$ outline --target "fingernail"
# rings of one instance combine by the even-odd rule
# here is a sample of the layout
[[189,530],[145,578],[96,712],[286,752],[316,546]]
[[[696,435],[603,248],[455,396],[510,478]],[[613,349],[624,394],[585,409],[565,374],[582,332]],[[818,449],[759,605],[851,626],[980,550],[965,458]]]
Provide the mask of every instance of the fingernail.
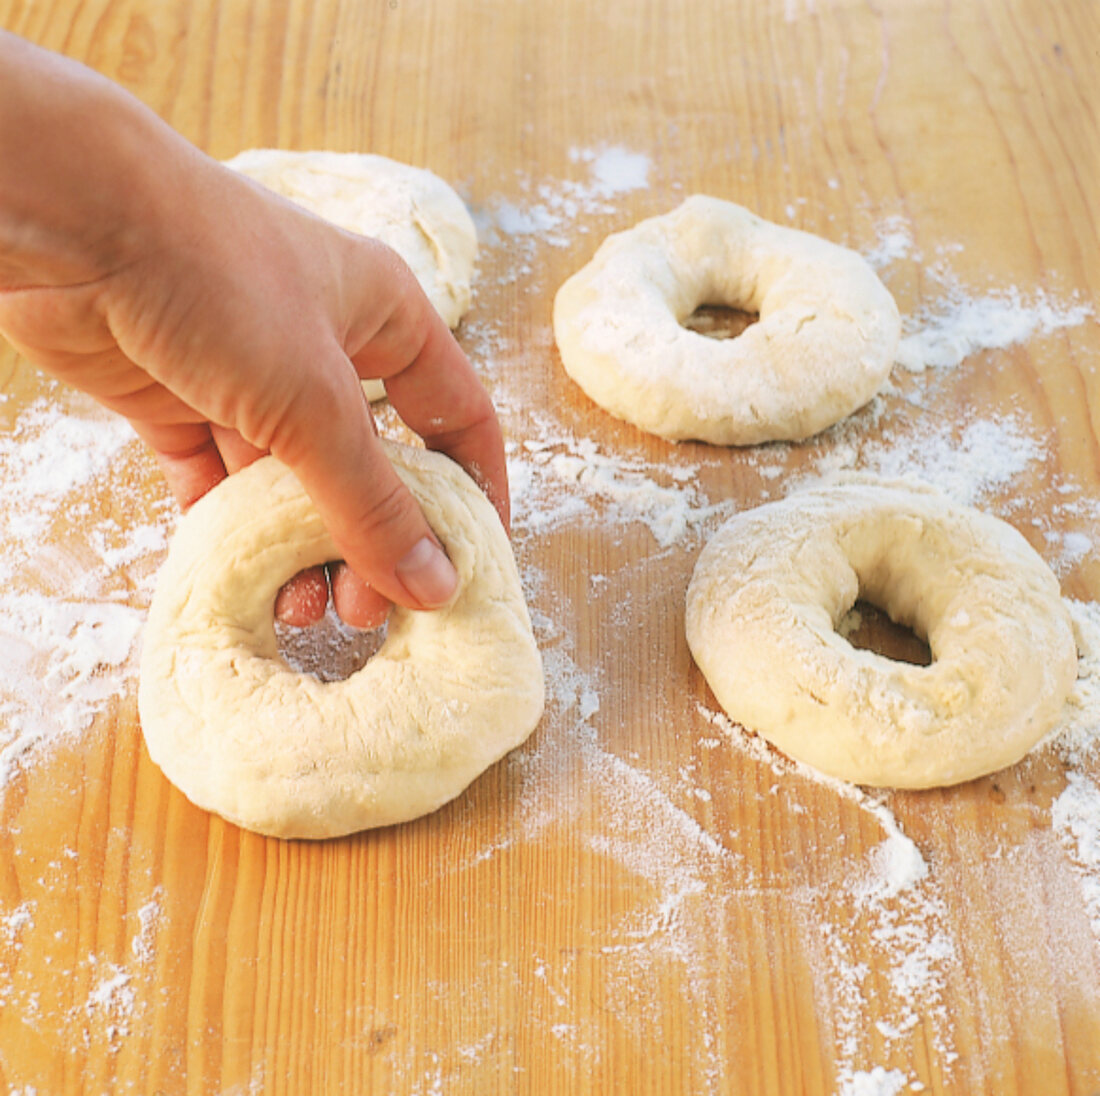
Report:
[[424,607],[435,607],[446,603],[454,593],[458,583],[458,576],[454,567],[443,551],[427,536],[416,543],[395,568],[397,576],[411,596]]

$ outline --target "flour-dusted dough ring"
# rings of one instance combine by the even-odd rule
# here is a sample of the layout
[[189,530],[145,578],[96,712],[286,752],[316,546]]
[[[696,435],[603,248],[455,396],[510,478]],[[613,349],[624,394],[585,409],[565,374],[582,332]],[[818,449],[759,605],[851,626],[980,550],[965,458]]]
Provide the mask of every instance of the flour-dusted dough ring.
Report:
[[138,705],[151,758],[193,802],[251,830],[282,837],[324,838],[411,819],[433,810],[458,794],[482,771],[526,738],[540,718],[545,698],[542,669],[508,538],[493,507],[460,467],[437,453],[386,443],[387,455],[416,498],[459,573],[459,591],[446,607],[426,613],[394,608],[382,648],[359,671],[342,681],[325,683],[289,669],[279,658],[273,624],[273,603],[277,590],[293,573],[336,556],[335,547],[299,482],[275,458],[265,457],[220,483],[183,517],[161,572],[146,626]]
[[[593,400],[614,415],[661,437],[732,445],[806,439],[869,402],[890,372],[901,325],[895,301],[866,262],[857,253],[807,233],[769,223],[733,203],[697,194],[666,215],[651,218],[605,240],[590,263],[563,284],[554,301],[553,328],[565,369]],[[722,305],[759,313],[759,321],[733,339],[716,340],[685,328],[683,322],[701,305]]]
[[[958,783],[1016,763],[1056,723],[1078,670],[1072,625],[1054,576],[1020,534],[1001,520],[949,502],[933,491],[863,480],[802,492],[733,517],[703,549],[686,595],[688,645],[720,704],[734,720],[764,736],[786,754],[834,777],[862,784],[914,788]],[[934,659],[927,668],[898,662],[848,644],[834,629],[860,595],[927,639]]]
[[[459,195],[435,173],[378,155],[321,151],[301,152],[252,148],[226,161],[226,165],[347,231],[382,240],[405,260],[439,314],[450,327],[455,329],[470,305],[471,286],[478,246],[475,226]],[[369,380],[364,386],[369,399],[380,399],[386,394],[381,380]]]

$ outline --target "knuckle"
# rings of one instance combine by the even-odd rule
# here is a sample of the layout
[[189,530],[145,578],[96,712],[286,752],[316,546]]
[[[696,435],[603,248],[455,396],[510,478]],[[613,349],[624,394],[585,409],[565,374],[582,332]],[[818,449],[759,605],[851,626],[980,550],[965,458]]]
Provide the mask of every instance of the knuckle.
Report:
[[416,519],[416,509],[413,500],[400,481],[394,481],[369,498],[360,500],[355,528],[368,539],[379,540],[384,533],[387,539],[397,532],[411,526]]

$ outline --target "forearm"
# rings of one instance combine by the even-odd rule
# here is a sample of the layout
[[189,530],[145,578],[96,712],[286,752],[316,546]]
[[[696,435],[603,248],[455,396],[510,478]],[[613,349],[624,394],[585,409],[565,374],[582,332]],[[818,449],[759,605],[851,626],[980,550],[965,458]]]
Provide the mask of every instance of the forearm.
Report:
[[415,431],[481,477],[506,518],[507,492],[503,443],[492,407],[469,363],[405,264],[386,246],[342,232],[203,155],[130,95],[89,71],[0,32],[0,330],[27,358],[129,418],[157,454],[180,500],[188,503],[263,449],[273,452],[296,472],[352,569],[381,597],[419,608],[445,603],[458,581],[415,501],[389,463],[372,425],[359,381],[363,375],[385,379],[394,408]]
[[158,200],[152,186],[154,164],[163,143],[161,127],[154,115],[121,89],[82,66],[39,49],[0,30],[0,288],[71,283],[93,279],[117,267],[134,248],[133,236],[152,215],[151,206]]

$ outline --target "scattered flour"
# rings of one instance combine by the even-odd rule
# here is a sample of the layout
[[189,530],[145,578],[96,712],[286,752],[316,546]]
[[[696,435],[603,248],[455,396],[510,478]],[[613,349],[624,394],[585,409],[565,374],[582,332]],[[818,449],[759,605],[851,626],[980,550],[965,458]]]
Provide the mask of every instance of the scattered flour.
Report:
[[[5,501],[5,520],[0,528],[0,655],[6,670],[0,689],[0,795],[18,768],[33,751],[86,731],[101,710],[119,696],[131,670],[131,656],[141,629],[148,587],[136,579],[143,567],[147,573],[168,539],[164,521],[125,529],[90,505],[89,494],[124,482],[139,449],[127,424],[85,405],[74,413],[61,404],[40,400],[31,404],[18,418],[8,434],[0,435],[0,492]],[[66,523],[80,525],[80,537],[71,554],[41,547],[51,529],[64,544]]]
[[[448,873],[466,874],[499,855],[534,846],[567,830],[576,834],[575,853],[609,863],[609,880],[624,870],[637,881],[638,896],[615,904],[616,912],[584,927],[578,918],[576,947],[536,953],[531,972],[541,990],[541,1018],[576,1061],[599,1061],[599,1036],[578,1019],[593,985],[600,986],[601,1010],[643,1046],[662,1036],[663,1004],[642,989],[657,979],[672,977],[686,1007],[700,1020],[686,1036],[685,1052],[719,1085],[724,1062],[708,1036],[723,1023],[718,1003],[708,991],[709,949],[738,896],[757,889],[739,855],[729,850],[700,823],[680,796],[635,760],[624,759],[603,744],[596,725],[602,713],[601,695],[609,688],[602,669],[582,669],[572,633],[557,622],[569,615],[564,604],[553,615],[536,610],[532,617],[547,671],[548,715],[531,740],[508,757],[511,829],[447,868]],[[523,578],[531,596],[546,604],[545,576],[528,571]],[[577,896],[560,895],[559,903],[573,902]]]
[[[667,548],[691,538],[733,511],[733,502],[708,503],[693,483],[697,468],[687,465],[674,468],[656,467],[643,461],[606,455],[591,438],[576,438],[560,433],[547,433],[510,447],[509,470],[517,532],[539,535],[579,518],[596,518],[604,528],[639,521],[647,526],[659,548]],[[657,478],[673,481],[662,485]]]
[[134,1012],[135,994],[130,973],[118,967],[111,967],[90,991],[85,1006],[89,1018],[98,1018],[105,1025],[107,1037],[112,1044],[129,1033],[129,1023]]
[[34,926],[34,911],[37,903],[30,901],[26,901],[5,915],[0,916],[0,937],[9,949],[15,949],[19,947],[23,931]]
[[618,196],[647,188],[651,167],[648,157],[620,146],[611,145],[598,148],[572,148],[569,154],[570,161],[585,172],[586,177],[560,180],[534,180],[519,174],[515,183],[520,197],[494,197],[474,215],[481,246],[520,248],[520,262],[512,267],[510,276],[518,272],[529,273],[531,260],[546,247],[564,248],[572,245],[578,235],[589,231],[591,219],[616,212]]
[[[902,335],[895,362],[910,372],[955,368],[972,355],[981,351],[1001,350],[1096,319],[1093,306],[1076,298],[1063,302],[1042,289],[1028,296],[1015,285],[976,295],[968,292],[941,259],[923,267],[931,280],[943,286],[940,296],[911,315],[904,316]],[[863,253],[873,267],[881,269],[903,260],[920,261],[923,257],[915,244],[911,226],[905,218],[894,214],[879,222],[876,244]],[[950,245],[939,248],[941,252],[959,249]]]
[[[6,1037],[21,1025],[34,1033],[37,1040],[48,1039],[56,1049],[56,1057],[69,1063],[76,1076],[91,1055],[113,1057],[123,1051],[129,1037],[148,1031],[137,1024],[154,1014],[156,1002],[166,1000],[166,987],[156,985],[156,973],[152,966],[154,932],[160,916],[164,890],[158,886],[133,916],[138,925],[128,956],[93,952],[73,953],[75,926],[65,917],[68,896],[57,875],[75,862],[75,854],[67,847],[36,882],[28,878],[27,885],[40,887],[37,897],[0,914],[0,1008],[8,1022]],[[18,1070],[18,1060],[5,1061],[6,1079],[12,1083]],[[111,839],[130,844],[132,837],[122,829],[112,830]],[[22,951],[33,952],[33,961],[20,962]]]
[[135,960],[141,964],[149,964],[155,959],[155,941],[163,916],[164,887],[158,885],[154,890],[152,897],[138,909],[135,915],[138,923],[138,930],[131,939],[131,952]]
[[1100,604],[1071,601],[1069,604],[1080,654],[1079,678],[1068,700],[1061,724],[1048,738],[1046,746],[1057,754],[1067,767],[1066,787],[1051,806],[1052,827],[1067,852],[1095,938],[1100,946],[1100,788],[1093,763],[1100,755]]
[[1074,770],[1084,769],[1100,755],[1100,603],[1068,599],[1066,603],[1072,619],[1079,653],[1078,679],[1070,695],[1060,724],[1047,739],[1046,746],[1057,752],[1065,765]]
[[877,225],[876,244],[863,252],[864,257],[871,266],[878,270],[911,257],[915,250],[912,228],[908,221],[900,215],[892,215],[884,218]]
[[1083,773],[1071,771],[1067,777],[1068,785],[1053,805],[1051,814],[1054,828],[1068,848],[1072,862],[1079,875],[1083,896],[1095,937],[1100,941],[1100,786]]
[[1009,414],[952,424],[938,421],[914,429],[908,426],[883,428],[873,438],[859,437],[841,439],[814,467],[814,475],[826,475],[840,471],[863,470],[894,479],[915,479],[935,487],[961,505],[976,506],[1007,486],[1030,467],[1045,460],[1046,450],[1026,429],[1021,416]]
[[899,1070],[887,1070],[880,1066],[868,1071],[856,1071],[844,1078],[838,1096],[896,1096],[904,1090],[910,1087],[908,1078]]
[[[995,350],[1085,322],[1092,309],[1011,288],[968,298],[940,266],[937,277],[945,292],[907,325],[901,359],[906,368],[869,409],[804,447],[771,446],[729,455],[759,472],[763,496],[796,480],[855,468],[928,481],[962,504],[988,507],[1026,527],[1031,518],[1019,482],[1041,482],[1052,523],[1038,529],[1053,561],[1063,572],[1088,559],[1100,536],[1100,507],[1073,483],[1045,473],[1049,450],[1025,410],[939,414],[928,366],[948,367],[981,350]],[[888,1096],[925,1087],[916,1076],[880,1063],[883,1050],[904,1052],[915,1040],[926,1044],[947,1076],[957,1056],[944,1000],[959,949],[951,934],[945,891],[932,863],[900,828],[886,797],[834,783],[829,787],[880,824],[884,837],[841,887],[796,896],[815,973],[814,991],[823,1021],[832,1024],[837,1048],[839,1096]],[[630,956],[635,975],[658,953],[689,965],[714,927],[699,911],[706,903],[745,902],[756,884],[731,852],[700,824],[685,802],[707,805],[717,793],[681,767],[675,803],[659,778],[600,740],[613,669],[585,672],[559,641],[546,658],[553,704],[540,740],[512,760],[520,786],[524,826],[507,841],[511,849],[582,813],[565,775],[582,763],[583,783],[602,806],[599,828],[586,845],[652,882],[652,902],[623,925],[624,939],[602,958]],[[532,415],[513,378],[531,369],[530,349],[513,344],[505,330],[482,322],[469,337],[494,362],[498,404],[524,424],[509,454],[515,499],[517,545],[589,523],[606,530],[630,521],[646,523],[660,552],[689,549],[733,508],[731,501],[707,497],[693,468],[682,480],[673,475],[681,460],[659,466],[607,452],[593,439],[575,437],[552,420]],[[1056,817],[1086,891],[1095,873],[1089,838],[1080,834],[1086,797],[1078,787]],[[555,978],[556,1030],[580,1054],[593,1040],[572,1021],[569,965],[543,960],[543,975]],[[914,256],[913,232],[902,217],[883,221],[869,259],[880,270]],[[748,750],[783,777],[820,778],[795,769],[758,740],[721,726],[722,717],[704,712],[718,739]],[[564,187],[557,198],[543,189],[525,211],[562,234],[575,210]],[[531,597],[546,607],[544,624],[569,612],[547,604],[545,576]],[[706,987],[687,981],[684,995],[706,1001]],[[1079,699],[1083,713],[1100,711],[1095,698]],[[875,972],[866,965],[866,940],[873,950]],[[610,581],[607,573],[593,577],[593,590]]]
[[928,866],[916,845],[904,834],[882,796],[875,796],[856,785],[833,778],[780,753],[758,735],[748,733],[724,714],[696,704],[696,712],[737,749],[780,776],[794,775],[826,786],[838,796],[851,802],[872,816],[882,828],[885,838],[872,854],[869,874],[854,879],[852,893],[862,900],[873,902],[891,899],[919,884],[928,874]]
[[37,552],[44,537],[57,518],[59,508],[66,506],[73,515],[81,512],[80,500],[74,496],[80,489],[109,470],[125,445],[134,438],[129,426],[117,416],[104,417],[103,413],[81,416],[66,414],[46,399],[38,399],[25,408],[9,432],[0,434],[0,489],[5,500],[3,538],[7,550],[0,558],[0,580],[9,580],[28,557]]
[[[821,1016],[832,1025],[839,1056],[840,1093],[878,1091],[850,1086],[871,1084],[870,1078],[901,1076],[907,1086],[911,1080],[899,1071],[858,1070],[856,1064],[874,1058],[876,1039],[890,1049],[906,1046],[915,1028],[922,1023],[943,1067],[954,1061],[950,1021],[943,1002],[949,972],[957,962],[957,951],[947,928],[947,912],[942,891],[921,851],[902,830],[889,806],[887,793],[873,795],[859,787],[826,776],[779,753],[758,736],[748,734],[723,714],[697,705],[697,713],[735,747],[785,780],[795,778],[820,784],[870,814],[882,828],[885,839],[872,850],[863,869],[838,885],[806,889],[797,899],[814,974],[814,990]],[[874,973],[857,941],[868,940],[875,956]]]
[[573,147],[568,155],[571,162],[588,164],[592,176],[588,188],[594,198],[610,199],[618,195],[646,188],[649,182],[650,162],[648,156],[619,146],[609,146],[598,149]]
[[1036,336],[1045,336],[1066,328],[1077,326],[1094,316],[1091,305],[1075,301],[1068,304],[1058,302],[1042,291],[1027,299],[1016,286],[1004,290],[975,297],[954,288],[943,298],[914,317],[906,318],[896,360],[903,368],[916,372],[929,368],[953,368],[978,351],[1002,349],[1023,343]]
[[[613,532],[629,524],[645,525],[663,562],[693,550],[736,504],[706,495],[697,465],[677,454],[667,464],[615,454],[530,407],[532,353],[504,323],[474,318],[462,336],[493,364],[489,374],[509,432],[517,550],[548,677],[548,715],[532,740],[505,761],[514,800],[505,828],[445,870],[458,876],[568,829],[572,854],[608,864],[607,878],[630,880],[634,890],[568,954],[535,947],[523,971],[487,964],[485,991],[512,977],[524,997],[534,992],[550,1035],[580,1063],[599,1064],[601,1035],[576,1019],[592,986],[600,987],[602,1009],[639,1046],[661,1045],[664,1018],[646,988],[673,978],[693,1024],[680,1037],[717,1092],[728,1065],[714,1036],[738,1006],[713,991],[713,945],[736,910],[765,911],[775,881],[757,879],[731,836],[715,830],[710,811],[725,790],[708,787],[697,766],[679,764],[672,773],[627,751],[615,735],[619,665],[579,649],[569,623],[577,612],[529,558],[542,540],[592,527]],[[83,499],[132,460],[128,429],[117,421],[38,402],[25,410],[0,442],[0,481],[13,519],[0,533],[0,654],[7,671],[0,693],[0,791],[49,744],[80,735],[133,680],[133,652],[152,581],[141,576],[165,547],[172,522],[168,508],[130,529],[97,517]],[[815,1003],[838,1057],[838,1096],[892,1096],[923,1087],[914,1075],[877,1063],[923,1038],[945,1076],[956,1058],[943,997],[958,956],[935,863],[902,831],[887,796],[828,781],[830,792],[881,827],[882,838],[839,883],[803,887],[789,896],[812,970]],[[1094,315],[1088,306],[1009,288],[970,298],[942,274],[943,296],[908,321],[899,358],[908,375],[870,410],[798,452],[809,455],[796,476],[863,467],[890,476],[916,475],[970,505],[999,500],[1047,463],[1047,446],[1022,411],[988,417],[931,415],[911,386],[932,383],[924,369],[950,369],[978,350],[996,350],[1082,323]],[[478,213],[483,245],[509,258],[490,293],[553,291],[536,277],[547,248],[571,247],[592,221],[618,212],[618,197],[647,188],[654,168],[644,155],[611,145],[570,151],[575,177],[542,182],[518,176],[509,196],[489,197]],[[1100,943],[1100,788],[1089,773],[1100,737],[1100,608],[1074,602],[1083,671],[1060,732],[1048,745],[1070,768],[1050,816]],[[158,888],[133,916],[125,964],[87,958],[88,999],[69,1022],[118,1045],[148,1005],[145,990],[169,896]],[[1046,487],[1060,527],[1040,530],[1068,568],[1089,557],[1100,540],[1100,506],[1073,484],[1051,479]],[[800,812],[797,787],[817,778],[712,712],[701,708],[699,750],[736,747],[773,774],[791,812]],[[409,1060],[413,1091],[441,1092],[473,1062],[493,1059],[498,1032],[466,1032],[452,1049]],[[76,522],[91,559],[74,564],[58,590],[29,570],[59,516]],[[867,258],[880,270],[914,255],[913,233],[903,218],[888,218]],[[757,469],[766,490],[789,487],[791,446],[721,456]],[[40,933],[33,901],[0,916],[0,943],[12,954]],[[37,1021],[37,998],[0,963],[0,1003],[17,1003],[29,1024]],[[451,998],[480,989],[468,982],[439,988]],[[623,627],[642,627],[626,607]],[[546,365],[548,342],[534,355]]]

